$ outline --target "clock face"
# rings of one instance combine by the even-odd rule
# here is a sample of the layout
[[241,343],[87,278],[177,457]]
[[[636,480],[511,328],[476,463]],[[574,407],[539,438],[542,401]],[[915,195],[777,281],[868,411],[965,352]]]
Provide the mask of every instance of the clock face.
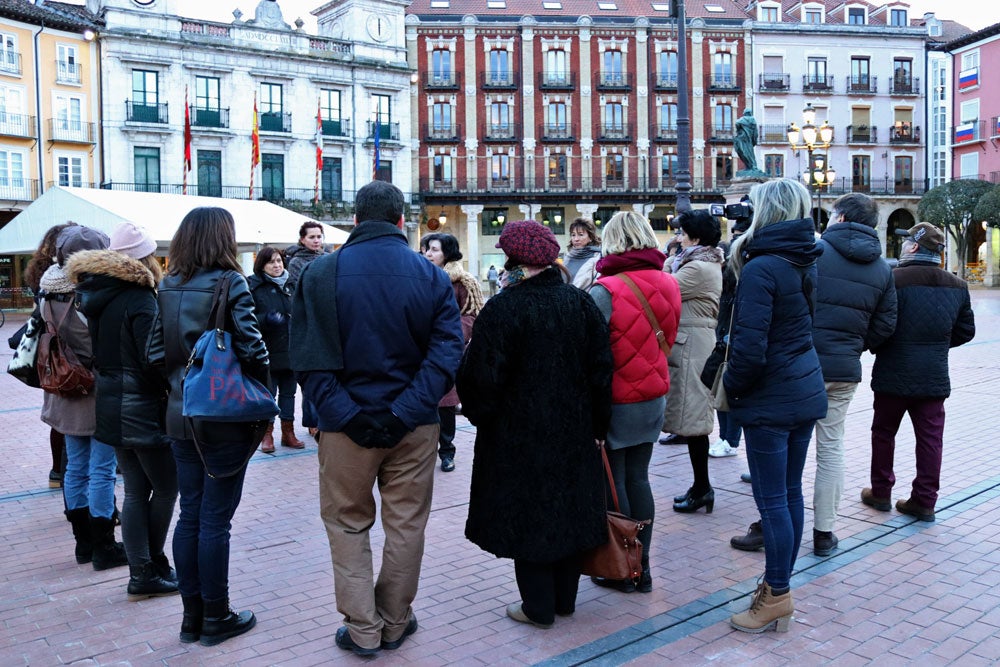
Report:
[[131,0],[136,5],[142,7],[149,7],[153,6],[156,2],[156,0]]
[[371,14],[368,18],[366,24],[367,31],[371,38],[377,41],[382,42],[386,41],[390,38],[391,32],[391,24],[388,18],[379,14]]

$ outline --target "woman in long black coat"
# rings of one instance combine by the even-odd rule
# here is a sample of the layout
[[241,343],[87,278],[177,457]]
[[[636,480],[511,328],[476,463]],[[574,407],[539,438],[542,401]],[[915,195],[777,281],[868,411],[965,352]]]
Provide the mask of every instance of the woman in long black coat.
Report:
[[605,439],[610,415],[613,364],[607,324],[590,295],[565,283],[559,268],[552,265],[560,248],[551,230],[531,220],[507,223],[498,245],[508,254],[504,288],[481,310],[456,380],[465,415],[477,428],[466,536],[475,544],[499,557],[513,558],[522,602],[509,605],[506,613],[515,620],[548,628],[555,616],[574,613],[582,552],[606,541],[603,468],[597,443]]

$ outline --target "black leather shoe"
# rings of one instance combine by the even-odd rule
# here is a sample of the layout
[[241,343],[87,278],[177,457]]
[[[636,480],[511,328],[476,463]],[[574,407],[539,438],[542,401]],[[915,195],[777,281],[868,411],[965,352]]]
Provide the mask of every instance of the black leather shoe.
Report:
[[740,477],[741,481],[747,483],[752,483],[752,477],[750,473],[742,473]]
[[684,502],[690,498],[694,487],[689,488],[685,494],[678,496],[674,496],[673,501],[675,503],[680,503]]
[[441,460],[440,468],[444,472],[450,472],[455,470],[455,465],[453,457],[446,457]]
[[643,569],[639,582],[636,585],[636,590],[641,593],[652,593],[652,581],[650,569],[648,567]]
[[359,656],[371,656],[375,655],[381,650],[381,646],[373,648],[365,648],[356,644],[352,638],[346,626],[342,626],[337,631],[335,637],[335,644],[341,649],[350,651]]
[[814,528],[813,531],[814,553],[817,556],[828,556],[837,546],[839,541],[832,531],[828,532],[823,531],[819,531]]
[[202,646],[214,646],[228,639],[246,633],[256,625],[256,618],[252,611],[245,611],[235,612],[229,606],[228,600],[224,599],[220,601],[204,602],[203,607],[204,614],[200,636],[200,642]]
[[415,615],[411,617],[403,633],[397,640],[389,642],[383,640],[380,645],[381,649],[392,650],[398,649],[410,635],[414,634],[418,628],[418,623]]
[[667,435],[659,439],[659,444],[668,445],[686,445],[688,441],[686,436],[684,436],[673,434],[667,434]]
[[746,535],[733,537],[730,541],[731,547],[740,550],[753,552],[762,550],[764,547],[764,539],[762,529],[762,525],[760,521],[751,523],[748,529]]
[[673,504],[673,510],[682,513],[692,513],[705,506],[706,514],[711,514],[713,510],[715,497],[714,490],[710,488],[705,494],[699,497],[695,497],[689,494],[684,500]]
[[625,593],[630,593],[635,592],[636,587],[632,579],[627,579],[621,580],[592,576],[591,581],[596,585],[600,587],[609,588]]

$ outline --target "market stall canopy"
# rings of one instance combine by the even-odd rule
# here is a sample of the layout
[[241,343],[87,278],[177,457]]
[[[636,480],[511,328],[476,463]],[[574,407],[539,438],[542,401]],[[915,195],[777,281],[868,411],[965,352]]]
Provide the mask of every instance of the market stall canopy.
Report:
[[[52,226],[70,221],[109,233],[121,222],[128,221],[145,227],[157,241],[159,254],[164,254],[183,217],[191,210],[198,207],[221,207],[227,209],[235,219],[237,240],[240,252],[251,252],[266,244],[281,248],[298,242],[298,232],[302,223],[313,219],[268,202],[88,188],[57,187],[47,191],[0,230],[0,254],[29,254],[35,251],[46,231]],[[327,244],[339,245],[345,243],[349,233],[322,223]]]

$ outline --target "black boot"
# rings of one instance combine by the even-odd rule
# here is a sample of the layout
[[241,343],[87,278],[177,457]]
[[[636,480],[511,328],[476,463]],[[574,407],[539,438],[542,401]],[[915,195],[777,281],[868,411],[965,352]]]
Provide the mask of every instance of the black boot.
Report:
[[203,622],[203,601],[200,595],[195,596],[182,596],[183,614],[182,624],[179,637],[182,643],[192,643],[198,641],[201,635],[201,630]]
[[162,552],[151,556],[151,560],[159,577],[164,580],[176,584],[177,580],[176,571],[171,566],[165,553]]
[[110,518],[103,518],[90,516],[91,539],[93,546],[92,564],[95,570],[100,571],[129,564],[128,563],[123,544],[115,541],[114,528],[114,521]]
[[75,553],[76,563],[81,564],[90,563],[92,559],[92,548],[90,522],[89,508],[84,507],[72,510],[66,510],[67,519],[71,524],[74,537],[76,542]]
[[255,626],[256,619],[252,611],[234,612],[230,607],[227,599],[212,601],[204,601],[204,616],[202,626],[200,642],[203,646],[214,646],[228,639],[247,632]]
[[642,571],[641,576],[635,587],[638,592],[645,593],[652,593],[652,581],[650,569],[649,570],[648,564]]
[[130,579],[127,586],[128,600],[135,601],[152,597],[158,597],[172,595],[178,593],[177,583],[161,578],[154,563],[150,561],[141,566],[130,566]]

